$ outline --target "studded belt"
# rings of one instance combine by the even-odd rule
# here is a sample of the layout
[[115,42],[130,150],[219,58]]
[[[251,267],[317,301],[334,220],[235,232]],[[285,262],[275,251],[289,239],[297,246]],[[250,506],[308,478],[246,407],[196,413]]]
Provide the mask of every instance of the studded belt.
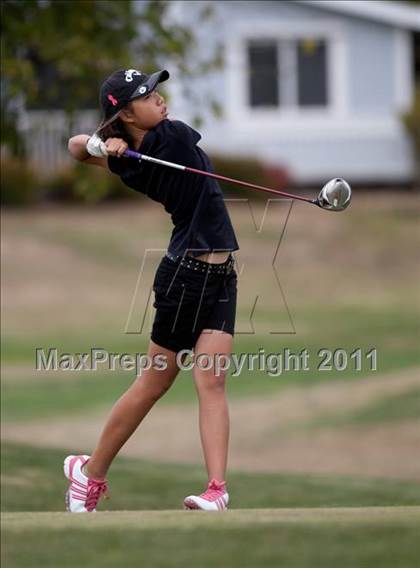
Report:
[[228,275],[234,270],[234,257],[230,254],[228,258],[225,262],[220,264],[210,263],[195,259],[189,256],[178,256],[171,253],[167,252],[165,256],[178,265],[196,272],[212,274],[221,274]]

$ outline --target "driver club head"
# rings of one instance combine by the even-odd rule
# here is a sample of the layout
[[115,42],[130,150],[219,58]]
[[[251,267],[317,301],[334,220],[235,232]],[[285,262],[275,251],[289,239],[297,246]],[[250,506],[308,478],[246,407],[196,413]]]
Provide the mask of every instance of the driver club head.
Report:
[[351,187],[343,178],[334,178],[326,183],[321,190],[315,204],[322,208],[331,211],[343,211],[350,205],[351,199]]

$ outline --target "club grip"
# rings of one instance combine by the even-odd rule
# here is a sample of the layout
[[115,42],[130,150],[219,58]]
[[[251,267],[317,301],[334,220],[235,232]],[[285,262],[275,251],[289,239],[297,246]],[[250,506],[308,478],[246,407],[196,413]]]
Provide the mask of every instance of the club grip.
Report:
[[141,154],[131,150],[126,150],[123,155],[125,157],[139,159],[143,158]]

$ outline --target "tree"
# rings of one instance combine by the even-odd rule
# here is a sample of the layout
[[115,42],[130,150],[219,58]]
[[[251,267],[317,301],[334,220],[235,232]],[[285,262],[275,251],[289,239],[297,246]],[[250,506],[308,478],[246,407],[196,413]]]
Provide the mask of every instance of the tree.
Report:
[[[2,142],[10,147],[13,154],[23,154],[23,145],[19,143],[16,124],[20,104],[27,108],[63,108],[70,117],[75,110],[83,107],[98,108],[97,96],[98,86],[107,75],[117,68],[140,66],[147,73],[158,69],[163,61],[181,70],[184,75],[209,72],[221,65],[220,48],[206,61],[198,61],[195,49],[195,37],[187,27],[167,21],[169,2],[160,0],[133,2],[125,0],[2,0],[2,74],[3,78],[1,95],[2,109],[1,132]],[[211,15],[211,7],[205,1],[199,17],[207,20]]]
[[416,184],[420,185],[420,83],[418,83],[416,87],[414,100],[410,109],[402,117],[403,122],[413,141],[415,165],[416,170],[415,173],[415,180]]

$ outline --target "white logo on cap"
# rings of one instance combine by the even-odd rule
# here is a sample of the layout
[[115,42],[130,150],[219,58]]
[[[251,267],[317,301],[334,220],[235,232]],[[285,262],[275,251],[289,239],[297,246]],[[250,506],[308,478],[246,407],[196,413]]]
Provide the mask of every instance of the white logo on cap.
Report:
[[141,74],[141,72],[140,72],[135,69],[129,69],[125,71],[125,78],[126,82],[130,82],[133,81],[133,75],[140,76]]
[[140,95],[141,94],[143,94],[147,91],[147,87],[146,86],[142,86],[139,90]]

